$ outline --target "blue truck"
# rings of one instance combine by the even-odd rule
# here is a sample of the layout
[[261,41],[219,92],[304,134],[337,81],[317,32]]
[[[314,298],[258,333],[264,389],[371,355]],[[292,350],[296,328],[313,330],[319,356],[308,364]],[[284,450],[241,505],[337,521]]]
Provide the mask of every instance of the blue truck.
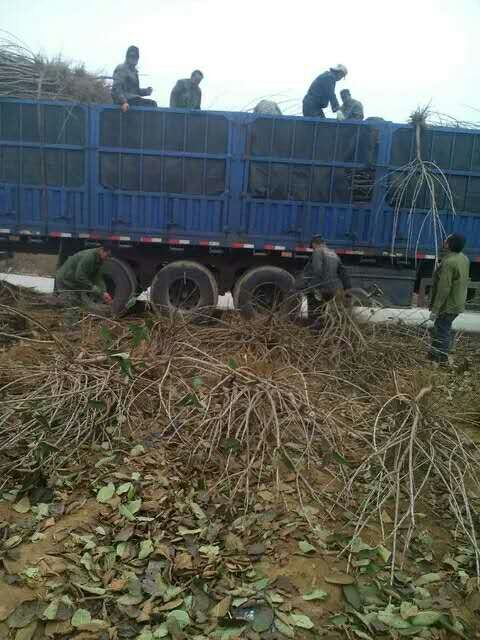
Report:
[[[415,156],[415,132],[413,126],[374,119],[358,122],[228,112],[133,108],[124,114],[115,106],[0,99],[0,252],[58,253],[61,261],[78,250],[103,242],[113,245],[113,256],[106,268],[106,281],[119,309],[136,294],[150,288],[153,302],[161,307],[191,309],[215,305],[219,295],[231,291],[236,305],[246,310],[255,293],[263,294],[266,302],[290,290],[309,255],[310,237],[320,233],[348,265],[355,288],[366,290],[377,284],[392,305],[410,305],[413,291],[424,293],[432,274],[436,251],[433,229],[424,223],[428,207],[426,194],[420,194],[413,215],[407,206],[396,213],[391,177]],[[480,281],[480,132],[460,128],[428,127],[422,134],[422,155],[443,170],[454,196],[455,214],[447,198],[438,204],[445,231],[464,233],[472,263],[471,282]]]

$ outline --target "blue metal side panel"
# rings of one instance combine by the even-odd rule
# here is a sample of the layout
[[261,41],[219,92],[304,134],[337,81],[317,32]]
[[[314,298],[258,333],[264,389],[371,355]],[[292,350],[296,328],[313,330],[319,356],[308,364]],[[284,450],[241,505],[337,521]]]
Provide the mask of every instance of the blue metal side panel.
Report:
[[[44,120],[39,128],[38,142],[23,136],[21,124],[16,140],[0,131],[0,148],[19,150],[19,180],[18,184],[0,183],[0,228],[9,229],[12,234],[24,231],[39,235],[55,232],[78,233],[88,227],[88,160],[87,156],[88,134],[88,106],[59,102],[41,102],[25,100],[1,99],[0,104],[14,104],[19,108],[19,114],[23,113],[23,109],[33,106],[43,109],[65,107],[67,113],[73,113],[76,108],[85,114],[84,145],[45,142],[43,136]],[[23,157],[34,152],[43,154],[49,151],[63,153],[71,151],[84,153],[84,184],[80,187],[55,187],[44,184],[29,184],[23,172]],[[44,182],[46,171],[46,161],[43,155],[39,183]],[[63,179],[64,166],[60,170]]]
[[0,184],[0,227],[12,230],[16,230],[17,226],[18,212],[18,188],[16,185]]
[[281,243],[290,246],[299,241],[299,227],[302,223],[307,205],[303,203],[258,200],[252,199],[244,202],[240,219],[240,231],[252,240],[256,240],[260,243]]
[[[205,117],[219,115],[226,119],[228,126],[228,151],[223,154],[196,153],[185,151],[167,151],[155,148],[142,149],[137,147],[121,148],[101,147],[100,122],[102,111],[117,109],[110,107],[95,107],[91,110],[94,121],[91,131],[91,138],[93,150],[92,195],[93,203],[91,225],[92,232],[99,231],[117,235],[127,235],[133,239],[139,239],[144,236],[156,236],[166,240],[180,236],[192,239],[222,240],[227,232],[230,197],[229,191],[232,127],[234,118],[232,114],[208,112]],[[162,159],[171,158],[178,159],[220,160],[225,162],[225,192],[216,196],[136,191],[108,188],[101,184],[100,167],[100,157],[102,153],[120,156],[124,155],[139,157],[141,162],[145,156]],[[139,113],[152,111],[152,109],[136,109]],[[174,113],[174,110],[159,110],[154,112]],[[188,116],[188,112],[179,113]]]

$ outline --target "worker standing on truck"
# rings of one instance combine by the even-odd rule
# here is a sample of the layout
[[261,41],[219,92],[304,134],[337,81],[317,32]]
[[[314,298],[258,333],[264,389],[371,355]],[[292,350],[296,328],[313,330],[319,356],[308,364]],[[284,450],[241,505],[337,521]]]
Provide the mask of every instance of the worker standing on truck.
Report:
[[306,117],[316,117],[325,118],[324,109],[330,104],[333,112],[337,112],[340,107],[335,92],[336,82],[345,78],[348,72],[344,65],[339,64],[318,76],[312,83],[306,95],[303,100],[303,115]]
[[190,78],[178,80],[171,92],[170,101],[170,107],[175,108],[192,109],[199,110],[201,107],[202,92],[199,86],[203,78],[203,73],[199,70],[192,71],[192,73]]
[[153,100],[145,98],[145,96],[150,96],[153,90],[151,86],[144,89],[140,88],[137,66],[139,59],[139,48],[133,45],[127,48],[125,62],[117,66],[114,71],[113,78],[113,83],[111,91],[113,102],[120,105],[123,112],[127,112],[130,106],[157,107],[157,103]]
[[318,235],[312,238],[311,245],[313,252],[304,269],[303,276],[303,283],[308,305],[308,316],[317,322],[323,308],[326,303],[334,298],[341,286],[345,291],[345,295],[349,298],[351,294],[351,282],[347,271],[338,255],[328,247],[322,236]]
[[108,305],[112,304],[112,298],[106,290],[106,285],[101,273],[102,266],[111,254],[110,248],[101,246],[80,251],[69,257],[57,271],[55,281],[55,290],[68,304],[77,306],[87,302],[102,302]]
[[364,115],[363,106],[361,102],[352,98],[349,89],[343,89],[340,93],[342,104],[338,113],[336,115],[341,114],[341,118],[338,119],[347,120],[364,120]]
[[432,331],[432,339],[430,359],[439,364],[448,364],[448,355],[451,349],[452,337],[451,327],[457,316],[465,311],[468,287],[470,263],[468,257],[462,252],[465,245],[465,237],[459,234],[452,234],[445,239],[444,246],[445,254],[434,273],[430,307],[431,312],[430,319],[435,322]]

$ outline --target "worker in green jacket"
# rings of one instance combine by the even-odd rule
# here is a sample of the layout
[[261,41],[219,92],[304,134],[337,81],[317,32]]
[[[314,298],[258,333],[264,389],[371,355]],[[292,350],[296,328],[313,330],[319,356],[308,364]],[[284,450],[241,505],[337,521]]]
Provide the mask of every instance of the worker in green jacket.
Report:
[[70,304],[76,305],[91,301],[96,302],[102,301],[106,304],[112,304],[112,298],[106,290],[106,286],[101,271],[104,262],[112,254],[108,247],[98,247],[80,251],[69,257],[57,271],[55,282],[56,291]]
[[458,315],[465,311],[469,278],[469,258],[462,252],[465,245],[465,238],[458,234],[452,234],[445,240],[444,245],[445,254],[434,274],[430,308],[430,319],[435,322],[432,331],[432,341],[430,357],[434,362],[447,363],[452,340],[451,326]]

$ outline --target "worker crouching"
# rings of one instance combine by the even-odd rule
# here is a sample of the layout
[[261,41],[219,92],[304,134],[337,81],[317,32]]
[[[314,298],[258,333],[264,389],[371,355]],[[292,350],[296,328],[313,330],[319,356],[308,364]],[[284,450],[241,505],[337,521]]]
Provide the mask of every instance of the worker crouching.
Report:
[[343,289],[348,300],[350,300],[351,292],[351,283],[349,275],[339,256],[331,249],[327,245],[324,239],[320,236],[314,236],[311,242],[312,254],[304,269],[303,276],[303,288],[307,299],[308,309],[308,316],[314,327],[318,328],[324,311],[325,305],[335,297],[339,290]]
[[[102,273],[103,263],[110,257],[112,251],[107,247],[97,247],[80,251],[69,257],[57,271],[55,279],[55,290],[64,304],[70,307],[81,307],[92,308],[99,304],[112,305],[112,298],[106,289],[106,285]],[[71,313],[66,320],[70,320],[70,324],[76,320],[76,315]]]

